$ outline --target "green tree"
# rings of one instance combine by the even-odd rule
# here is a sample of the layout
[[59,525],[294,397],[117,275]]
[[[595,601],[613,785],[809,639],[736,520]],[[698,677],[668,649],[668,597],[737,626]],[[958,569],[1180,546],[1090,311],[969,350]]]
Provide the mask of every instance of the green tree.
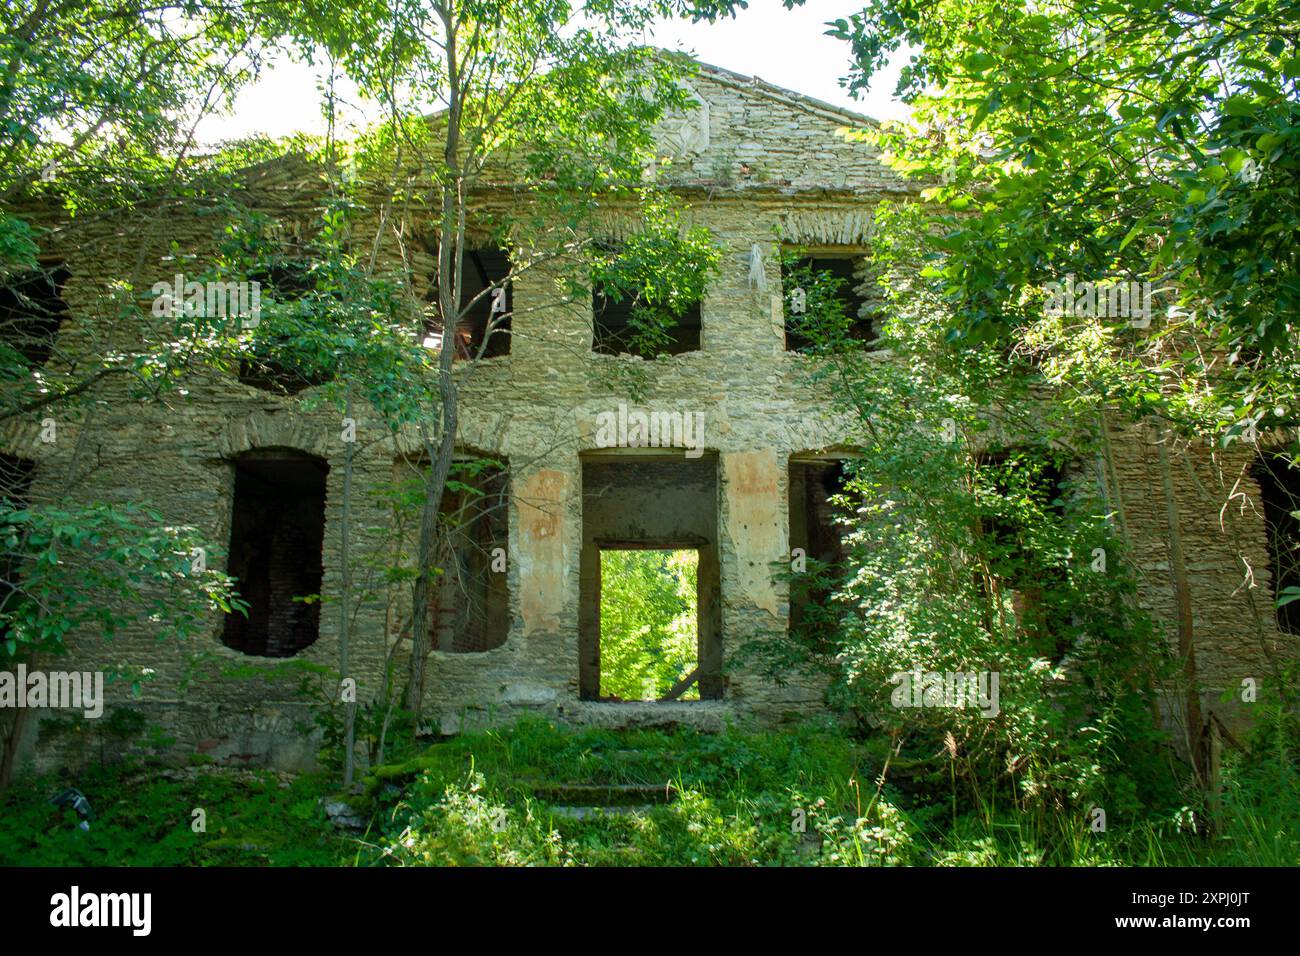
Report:
[[[194,125],[205,115],[222,106],[255,71],[263,41],[281,30],[285,7],[223,3],[70,3],[59,0],[17,0],[0,11],[0,289],[6,302],[0,327],[0,421],[13,423],[38,413],[42,428],[57,428],[75,417],[90,425],[94,390],[109,377],[127,377],[138,397],[151,397],[175,380],[166,371],[192,362],[195,351],[155,328],[144,333],[138,348],[122,350],[84,341],[78,355],[69,355],[57,339],[60,270],[40,259],[43,224],[58,207],[68,217],[88,217],[140,202],[158,202],[165,190],[184,195],[194,171],[212,173],[211,162],[191,163]],[[45,495],[35,498],[20,461],[6,459],[0,525],[3,553],[0,598],[0,667],[22,661],[34,666],[63,650],[65,638],[76,630],[110,637],[131,624],[153,623],[164,637],[181,637],[199,631],[210,608],[237,609],[227,579],[206,564],[216,554],[190,528],[169,524],[145,503],[116,504],[64,500],[87,468],[83,430],[60,488],[44,482]],[[126,282],[97,306],[100,316],[134,321],[139,314]],[[7,723],[0,786],[9,782],[27,711],[18,709]]]
[[[1048,372],[1090,390],[1105,388],[1139,414],[1152,411],[1226,440],[1244,430],[1296,424],[1297,227],[1300,223],[1300,49],[1295,4],[1282,0],[1230,4],[1216,0],[1117,3],[1101,0],[1024,5],[926,0],[901,4],[871,1],[859,13],[833,23],[829,32],[850,41],[855,61],[849,88],[864,89],[888,57],[907,44],[915,50],[895,91],[915,107],[912,124],[884,132],[879,139],[897,168],[932,177],[937,229],[930,275],[952,310],[951,335],[972,343],[1006,341],[1056,353]],[[1135,336],[1128,323],[1082,305],[1044,324],[1045,287],[1068,279],[1150,283],[1157,307],[1151,334]]]
[[[381,220],[386,230],[417,201],[433,227],[428,249],[435,257],[433,318],[444,330],[436,354],[436,400],[420,405],[416,414],[428,465],[415,557],[407,708],[419,717],[429,645],[429,595],[437,570],[438,511],[455,451],[460,389],[470,370],[453,374],[459,319],[479,300],[466,301],[461,265],[468,230],[486,225],[518,253],[509,277],[482,291],[487,296],[523,271],[561,258],[591,266],[592,234],[582,227],[597,207],[616,202],[636,207],[647,197],[642,172],[651,147],[650,128],[666,107],[683,105],[687,96],[676,82],[682,64],[649,49],[627,46],[634,30],[647,19],[679,9],[665,0],[620,0],[573,4],[556,0],[493,0],[482,2],[411,1],[394,5],[382,19],[331,25],[318,36],[342,71],[384,107],[387,117],[368,142],[365,158],[371,170],[387,168],[388,197]],[[509,183],[523,200],[519,212],[484,223],[477,202],[495,184]],[[499,313],[491,321],[469,368],[481,357],[509,315]],[[663,261],[682,262],[677,240],[659,248]],[[414,109],[425,105],[443,107],[427,121]],[[671,300],[659,319],[672,321]]]
[[[694,669],[698,662],[697,586],[698,552],[689,551],[602,550],[601,555],[601,605],[600,614],[601,694],[629,700],[658,700]],[[683,698],[698,698],[697,684],[683,694]]]
[[[974,350],[948,340],[952,315],[939,290],[917,278],[913,260],[930,224],[923,210],[907,203],[882,209],[871,256],[883,275],[888,317],[877,344],[888,351],[865,359],[866,344],[842,337],[843,311],[832,293],[810,297],[802,330],[824,360],[809,369],[811,382],[832,392],[836,408],[858,424],[844,494],[835,502],[845,554],[840,567],[815,563],[785,574],[793,592],[830,593],[791,636],[749,643],[742,651],[776,680],[797,668],[828,678],[831,702],[853,715],[864,735],[887,743],[895,786],[919,789],[922,804],[949,789],[951,805],[926,811],[978,816],[985,825],[1008,810],[1059,842],[1081,829],[1090,802],[1130,812],[1166,810],[1175,789],[1160,759],[1149,702],[1152,690],[1172,669],[1152,621],[1137,606],[1135,580],[1124,562],[1125,545],[1108,521],[1114,487],[1098,492],[1093,468],[1102,451],[1092,410],[1062,408],[1030,363],[991,349]],[[928,688],[929,675],[986,674],[987,701]],[[818,288],[818,276],[804,276],[806,288]]]

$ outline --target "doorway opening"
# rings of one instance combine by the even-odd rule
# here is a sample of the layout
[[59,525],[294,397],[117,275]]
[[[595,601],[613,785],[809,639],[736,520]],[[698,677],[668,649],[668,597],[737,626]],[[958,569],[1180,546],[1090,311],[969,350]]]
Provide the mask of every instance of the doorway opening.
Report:
[[717,700],[724,697],[719,550],[717,540],[717,458],[712,453],[690,460],[655,450],[655,454],[583,454],[583,543],[580,564],[579,645],[579,692],[582,700],[621,701]]
[[226,616],[222,643],[249,656],[290,657],[318,640],[320,610],[319,595],[323,575],[322,554],[324,536],[327,463],[317,457],[283,448],[246,453],[234,462],[234,496],[229,555],[229,573],[236,578],[240,597],[248,603],[247,615],[232,612]]
[[695,549],[606,548],[600,550],[600,699],[620,701],[699,700],[699,643],[698,588],[699,552]]

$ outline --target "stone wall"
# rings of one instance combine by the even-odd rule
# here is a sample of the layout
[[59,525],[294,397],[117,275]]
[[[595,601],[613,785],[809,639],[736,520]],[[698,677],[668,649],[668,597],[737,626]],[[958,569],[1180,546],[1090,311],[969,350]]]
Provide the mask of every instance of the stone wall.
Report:
[[[1131,560],[1140,577],[1140,604],[1166,627],[1171,648],[1177,648],[1177,612],[1169,529],[1171,520],[1177,519],[1191,597],[1196,668],[1205,689],[1201,703],[1206,713],[1216,713],[1228,727],[1241,731],[1250,719],[1251,700],[1243,700],[1244,681],[1250,681],[1258,697],[1276,698],[1283,663],[1297,656],[1297,636],[1278,630],[1260,485],[1250,472],[1261,451],[1260,446],[1233,442],[1226,450],[1203,442],[1191,444],[1140,427],[1112,428],[1110,435],[1114,463],[1113,486],[1118,489],[1116,517],[1132,549]],[[1164,447],[1177,515],[1171,515],[1165,495],[1161,443]],[[1173,713],[1178,706],[1169,700],[1165,709]]]
[[[579,678],[585,457],[598,452],[598,416],[626,405],[704,415],[704,460],[713,471],[720,654],[752,637],[779,636],[787,627],[788,597],[772,566],[789,558],[789,458],[852,444],[853,424],[832,412],[832,396],[809,376],[815,359],[785,350],[777,255],[781,242],[859,246],[867,239],[875,203],[911,188],[882,165],[870,148],[843,135],[856,121],[845,113],[718,71],[705,71],[691,86],[709,108],[683,117],[670,137],[677,161],[666,172],[692,204],[692,220],[710,228],[723,251],[721,270],[703,299],[701,350],[655,360],[593,353],[591,302],[555,302],[553,268],[530,269],[514,281],[511,353],[458,369],[463,389],[459,444],[510,461],[510,499],[507,542],[508,634],[503,644],[478,653],[431,652],[425,710],[444,733],[533,713],[564,721],[609,726],[686,723],[716,730],[729,720],[778,724],[819,710],[821,688],[798,679],[779,687],[743,670],[728,670],[723,699],[661,704],[620,704],[581,699]],[[148,502],[172,522],[197,525],[217,549],[229,542],[235,456],[254,449],[295,449],[328,461],[320,638],[293,659],[336,668],[339,654],[340,523],[343,473],[342,410],[310,390],[284,398],[240,384],[234,374],[197,369],[184,392],[153,403],[134,402],[111,378],[100,384],[93,404],[61,423],[58,443],[40,444],[36,417],[7,427],[0,452],[35,458],[37,498]],[[221,644],[221,616],[214,616],[207,637],[182,645],[141,626],[109,643],[95,633],[77,636],[65,668],[112,670],[120,663],[144,664],[156,672],[136,705],[172,737],[174,753],[205,753],[222,760],[307,766],[314,748],[308,708],[297,692],[298,673],[278,662],[244,656]],[[1202,672],[1215,687],[1231,687],[1265,668],[1263,650],[1284,643],[1272,623],[1262,520],[1250,506],[1219,512],[1227,497],[1205,450],[1177,460],[1174,477],[1195,587],[1198,651]],[[60,225],[45,251],[67,263],[69,316],[59,343],[64,350],[111,348],[138,334],[106,304],[118,278],[145,288],[184,265],[169,257],[172,241],[200,264],[213,248],[212,221],[194,210],[169,209]],[[1166,620],[1172,609],[1165,520],[1147,437],[1117,430],[1112,437],[1127,526],[1143,576],[1143,602]],[[387,532],[392,516],[365,490],[392,481],[395,464],[420,451],[414,434],[387,435],[375,414],[358,409],[351,549],[358,570],[367,556],[403,553]],[[362,700],[378,694],[386,657],[410,611],[405,589],[383,589],[354,569],[352,669]],[[310,205],[311,184],[295,186],[268,167],[256,176],[251,199],[291,220]],[[32,736],[25,746],[44,765],[78,758],[63,738]],[[74,458],[94,464],[72,487],[65,482]],[[611,209],[611,231],[635,229],[635,221]],[[129,691],[111,684],[110,701],[128,701]],[[621,385],[630,374],[642,382],[637,396]],[[1237,488],[1250,500],[1256,492],[1248,477]]]

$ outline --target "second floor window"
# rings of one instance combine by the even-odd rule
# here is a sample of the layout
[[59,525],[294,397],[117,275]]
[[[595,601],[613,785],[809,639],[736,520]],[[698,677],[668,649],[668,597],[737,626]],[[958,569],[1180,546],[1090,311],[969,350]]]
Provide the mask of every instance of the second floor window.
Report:
[[56,336],[67,312],[67,307],[61,296],[70,274],[62,265],[56,265],[9,279],[0,285],[0,343],[10,351],[9,364],[22,365],[27,370],[38,369],[48,361],[52,353]]
[[[465,248],[462,253],[461,270],[460,318],[457,324],[454,343],[456,359],[489,358],[506,355],[510,352],[513,293],[510,281],[511,264],[508,252],[495,248]],[[424,344],[431,348],[441,348],[444,324],[436,314],[425,321]],[[436,282],[427,296],[436,305],[438,294]]]
[[817,250],[810,254],[802,250],[788,249],[782,252],[782,283],[786,350],[802,352],[834,351],[854,342],[869,346],[879,335],[880,315],[873,296],[874,282],[865,254],[854,250]]
[[673,355],[699,350],[701,346],[701,314],[699,301],[692,303],[679,316],[649,307],[633,298],[615,299],[617,293],[597,287],[593,294],[594,340],[592,349],[597,353],[613,355],[627,353],[649,358],[661,354]]
[[[241,359],[237,377],[241,383],[273,394],[294,395],[308,388],[323,384],[333,377],[333,370],[309,348],[302,347],[301,318],[294,318],[291,308],[288,314],[270,315],[256,327],[248,354]],[[250,279],[259,282],[264,302],[288,305],[306,300],[313,308],[321,305],[317,298],[317,281],[311,260],[284,258],[252,273]]]
[[701,301],[710,264],[693,264],[681,251],[664,247],[665,243],[638,237],[626,245],[608,242],[598,244],[597,263],[592,274],[593,352],[610,355],[630,354],[648,358],[699,351],[701,347]]

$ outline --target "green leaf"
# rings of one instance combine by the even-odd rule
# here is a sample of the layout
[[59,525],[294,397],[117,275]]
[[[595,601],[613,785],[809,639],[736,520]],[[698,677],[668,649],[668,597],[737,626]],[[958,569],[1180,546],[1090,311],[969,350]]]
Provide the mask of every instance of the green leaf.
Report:
[[1223,104],[1223,108],[1227,115],[1235,117],[1248,117],[1253,115],[1256,107],[1253,99],[1240,95],[1235,95],[1228,98]]
[[1282,590],[1279,594],[1276,604],[1277,607],[1280,608],[1300,599],[1300,587],[1290,586]]

